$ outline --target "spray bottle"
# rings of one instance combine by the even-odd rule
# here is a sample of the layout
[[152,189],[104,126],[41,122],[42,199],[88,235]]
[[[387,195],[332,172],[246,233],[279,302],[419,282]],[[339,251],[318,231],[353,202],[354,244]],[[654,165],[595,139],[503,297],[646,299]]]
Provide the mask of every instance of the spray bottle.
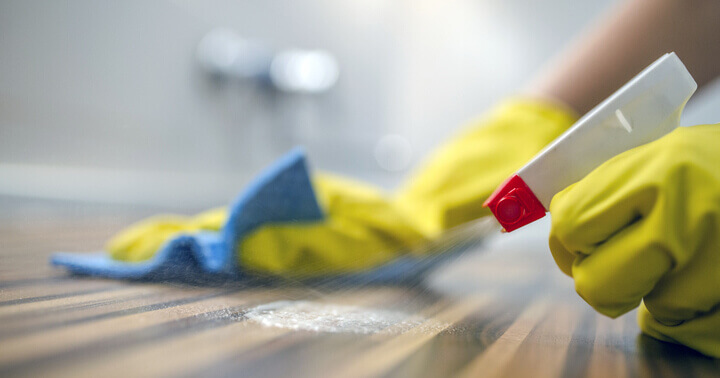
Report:
[[496,190],[483,205],[490,209],[505,231],[510,232],[545,216],[553,195],[581,179],[604,162],[623,152],[658,139],[678,127],[683,108],[698,86],[675,53],[668,53],[649,66],[609,97],[590,111],[501,185]]

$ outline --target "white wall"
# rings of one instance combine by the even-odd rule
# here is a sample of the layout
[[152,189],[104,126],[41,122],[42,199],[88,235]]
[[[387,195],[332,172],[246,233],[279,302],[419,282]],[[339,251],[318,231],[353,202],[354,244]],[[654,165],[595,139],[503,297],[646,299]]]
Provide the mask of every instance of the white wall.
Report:
[[[295,144],[306,145],[314,166],[359,177],[388,187],[396,184],[408,171],[388,172],[379,167],[372,153],[377,143],[386,134],[397,134],[410,141],[413,164],[457,128],[521,86],[578,31],[613,2],[556,0],[542,2],[487,0],[434,1],[426,0],[360,0],[144,1],[41,1],[5,0],[0,3],[0,194],[157,204],[174,207],[198,207],[227,202],[256,171]],[[206,79],[193,58],[195,46],[205,32],[220,25],[278,47],[324,48],[337,55],[342,73],[336,88],[318,97],[281,96],[254,86],[218,86]],[[720,121],[717,94],[703,96],[704,105],[689,106],[698,119]]]

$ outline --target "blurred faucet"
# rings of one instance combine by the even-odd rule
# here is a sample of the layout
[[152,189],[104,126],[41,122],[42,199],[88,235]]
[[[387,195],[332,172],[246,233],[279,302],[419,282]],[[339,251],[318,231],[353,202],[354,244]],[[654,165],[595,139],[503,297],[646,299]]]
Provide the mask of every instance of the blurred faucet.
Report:
[[202,39],[197,48],[197,58],[202,67],[211,74],[223,80],[256,81],[267,83],[280,91],[292,93],[322,93],[333,87],[337,81],[339,73],[338,63],[333,54],[323,50],[288,49],[277,51],[258,41],[245,39],[231,30],[218,28],[210,31]]

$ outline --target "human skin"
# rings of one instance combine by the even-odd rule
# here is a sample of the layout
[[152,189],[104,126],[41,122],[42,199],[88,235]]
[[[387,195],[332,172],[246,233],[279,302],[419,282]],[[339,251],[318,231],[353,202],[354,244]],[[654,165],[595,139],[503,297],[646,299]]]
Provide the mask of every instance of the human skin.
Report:
[[684,63],[701,88],[720,74],[720,0],[631,0],[620,4],[598,20],[593,26],[574,41],[565,52],[552,61],[538,77],[525,91],[528,95],[552,100],[567,105],[579,114],[584,114],[607,97],[644,68],[663,54],[674,51]]

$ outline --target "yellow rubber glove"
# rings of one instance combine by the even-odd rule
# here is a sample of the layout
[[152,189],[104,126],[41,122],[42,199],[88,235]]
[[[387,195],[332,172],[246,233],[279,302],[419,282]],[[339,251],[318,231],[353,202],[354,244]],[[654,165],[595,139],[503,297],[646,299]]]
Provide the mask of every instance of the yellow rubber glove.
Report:
[[644,332],[658,339],[679,343],[711,356],[720,357],[720,125],[705,125],[678,129],[660,139],[617,156],[599,167],[584,178],[556,195],[551,202],[552,226],[549,244],[555,260],[562,271],[574,278],[576,290],[582,298],[598,311],[614,318],[633,309],[643,302],[639,312],[639,325]]
[[[360,271],[381,265],[404,253],[411,252],[422,243],[435,238],[447,229],[488,214],[481,204],[505,178],[571,125],[576,117],[558,106],[533,100],[513,100],[505,103],[440,149],[399,193],[397,200],[389,199],[383,193],[359,183],[331,176],[315,176],[314,185],[318,199],[327,216],[325,221],[316,223],[289,223],[263,227],[247,236],[238,247],[239,266],[252,270],[289,276],[307,276]],[[116,259],[134,261],[150,258],[165,241],[179,232],[187,232],[192,221],[162,218],[148,220],[132,227],[112,240],[108,248]],[[217,213],[218,228],[225,214]]]
[[200,231],[217,231],[221,229],[227,217],[227,212],[225,208],[216,208],[204,212],[192,217],[177,215],[157,215],[133,224],[120,232],[108,241],[105,248],[113,259],[132,262],[136,262],[148,260],[158,251],[167,240],[180,233],[190,233]]
[[403,208],[421,222],[420,226],[426,234],[435,235],[453,227],[489,214],[489,209],[481,207],[483,203],[504,180],[521,167],[546,145],[570,127],[576,120],[576,115],[564,108],[548,102],[518,99],[503,103],[486,116],[471,124],[469,128],[435,152],[419,171],[407,181],[406,185],[399,191],[397,199]]
[[[315,175],[313,184],[318,200],[326,215],[326,221],[310,223],[290,223],[263,227],[245,238],[238,248],[238,258],[242,268],[280,275],[304,277],[333,273],[342,273],[359,271],[380,265],[407,251],[411,251],[427,241],[403,214],[398,211],[380,191],[360,183],[329,175]],[[207,211],[193,217],[174,215],[159,215],[137,222],[113,237],[105,246],[113,259],[125,261],[143,261],[152,258],[165,242],[179,234],[201,231],[219,231],[227,219],[227,211],[222,208]]]
[[425,242],[434,239],[447,229],[478,218],[489,213],[481,205],[503,180],[574,123],[576,116],[565,109],[549,103],[531,100],[515,100],[504,103],[483,119],[470,125],[469,129],[443,146],[399,192],[395,200],[389,201],[379,193],[358,183],[334,179],[314,180],[320,201],[328,215],[326,222],[315,224],[287,224],[265,227],[250,235],[240,245],[239,256],[241,266],[282,275],[313,275],[359,271],[383,264]]
[[303,277],[354,272],[370,269],[390,261],[402,253],[411,252],[428,240],[415,226],[410,218],[399,210],[383,193],[369,186],[331,175],[315,175],[313,184],[319,204],[326,214],[326,220],[313,223],[285,223],[263,227],[247,236],[238,247],[239,266],[252,270],[293,277]]

